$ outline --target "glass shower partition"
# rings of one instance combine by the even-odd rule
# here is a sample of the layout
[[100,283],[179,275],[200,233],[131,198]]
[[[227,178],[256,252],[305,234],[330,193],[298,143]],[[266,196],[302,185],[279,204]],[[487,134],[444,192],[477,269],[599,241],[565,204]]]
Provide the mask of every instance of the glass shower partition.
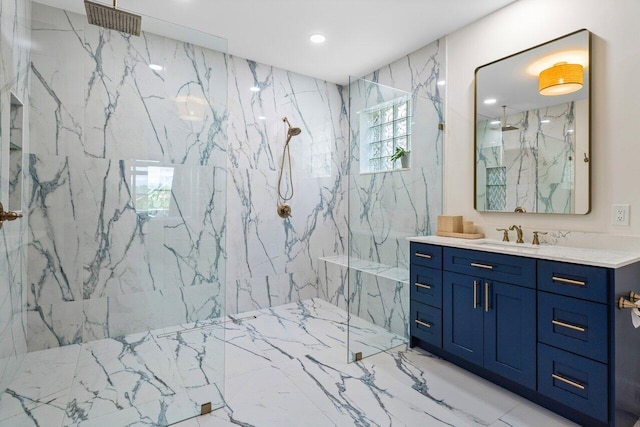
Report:
[[224,375],[227,67],[225,39],[144,16],[140,38],[89,25],[84,16],[33,2],[30,95],[30,152],[25,158],[29,236],[27,277],[30,285],[26,326],[28,352],[54,348],[77,363],[68,382],[68,402],[57,402],[64,409],[65,425],[87,422],[97,425],[128,425],[140,422],[166,426],[223,406]]
[[441,181],[441,131],[437,114],[433,115],[433,103],[427,98],[352,76],[349,87],[349,122],[350,132],[348,297],[349,322],[348,333],[348,360],[353,361],[407,343],[409,335],[409,246],[406,237],[431,234],[433,218],[430,214],[430,205],[437,211],[440,205],[441,193],[435,189]]

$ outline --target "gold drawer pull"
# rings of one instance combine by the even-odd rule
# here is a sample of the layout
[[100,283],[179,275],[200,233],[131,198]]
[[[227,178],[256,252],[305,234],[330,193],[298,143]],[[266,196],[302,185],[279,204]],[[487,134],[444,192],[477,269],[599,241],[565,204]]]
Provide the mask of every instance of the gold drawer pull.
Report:
[[477,293],[478,281],[476,280],[474,280],[473,297],[473,308],[476,309],[477,309]]
[[431,328],[432,325],[421,321],[416,319],[415,322],[419,325],[429,328]]
[[427,254],[424,254],[417,252],[415,254],[416,257],[428,259],[432,259],[432,256]]
[[431,289],[433,288],[429,285],[426,285],[421,283],[415,282],[415,286],[421,288],[427,289]]
[[576,382],[567,379],[561,376],[554,374],[551,376],[555,379],[563,382],[577,388],[581,390],[585,390],[585,386]]
[[586,282],[569,279],[553,276],[552,281],[582,286],[586,286]]
[[552,320],[552,324],[570,329],[582,332],[584,332],[587,330],[583,327],[577,326],[559,321],[555,320]]
[[476,263],[471,263],[470,265],[473,267],[481,268],[484,269],[493,270],[493,266],[491,265],[482,264]]
[[489,301],[489,290],[490,286],[489,283],[485,283],[485,312],[488,312],[490,308]]

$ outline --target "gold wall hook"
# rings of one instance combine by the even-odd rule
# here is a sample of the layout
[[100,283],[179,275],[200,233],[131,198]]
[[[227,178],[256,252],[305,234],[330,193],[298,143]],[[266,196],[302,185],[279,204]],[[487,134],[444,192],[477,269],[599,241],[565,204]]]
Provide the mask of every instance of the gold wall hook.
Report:
[[2,228],[3,222],[8,221],[13,221],[19,218],[23,218],[23,215],[16,212],[10,211],[4,211],[4,208],[1,202],[0,205],[0,229]]
[[640,294],[636,293],[637,292],[630,291],[629,295],[629,299],[630,301],[635,303],[636,301],[640,300]]

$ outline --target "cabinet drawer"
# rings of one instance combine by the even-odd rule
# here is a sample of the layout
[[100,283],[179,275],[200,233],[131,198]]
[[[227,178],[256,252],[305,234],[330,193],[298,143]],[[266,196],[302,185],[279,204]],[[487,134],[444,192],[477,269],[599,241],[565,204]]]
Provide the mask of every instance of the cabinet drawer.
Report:
[[413,265],[411,267],[411,276],[410,299],[439,308],[442,308],[442,270],[439,270]]
[[609,270],[605,268],[580,265],[559,262],[540,260],[538,263],[538,288],[550,292],[592,301],[607,303],[607,295]]
[[453,248],[444,248],[443,261],[445,270],[469,275],[478,276],[489,279],[534,288],[536,283],[536,259],[469,250]]
[[538,291],[538,338],[541,342],[606,363],[608,358],[607,305],[577,299]]
[[434,245],[412,242],[410,246],[410,263],[413,264],[431,268],[440,269],[442,268],[442,247]]
[[442,347],[442,317],[441,310],[425,304],[414,301],[410,301],[410,306],[411,310],[410,331],[411,335],[440,348]]
[[542,394],[590,416],[604,422],[608,422],[608,392],[607,365],[542,344],[538,344],[538,391]]

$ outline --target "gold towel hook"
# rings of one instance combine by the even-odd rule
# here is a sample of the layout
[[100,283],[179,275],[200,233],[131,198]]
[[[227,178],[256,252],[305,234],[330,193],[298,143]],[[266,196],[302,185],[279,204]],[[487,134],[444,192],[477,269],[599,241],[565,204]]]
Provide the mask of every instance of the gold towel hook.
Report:
[[618,303],[618,308],[621,309],[631,309],[638,308],[635,303],[632,302],[623,297],[620,297]]
[[2,228],[3,222],[8,221],[13,221],[19,218],[23,217],[23,215],[16,212],[8,211],[4,211],[4,208],[1,202],[0,205],[0,229]]

